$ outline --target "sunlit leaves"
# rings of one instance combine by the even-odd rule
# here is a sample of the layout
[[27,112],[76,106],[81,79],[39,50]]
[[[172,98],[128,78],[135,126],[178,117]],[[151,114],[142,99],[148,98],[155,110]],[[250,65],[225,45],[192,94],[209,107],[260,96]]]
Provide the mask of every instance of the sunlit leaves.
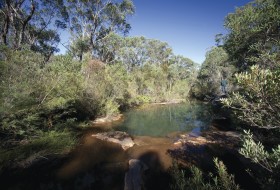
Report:
[[244,133],[245,133],[243,137],[243,143],[242,147],[239,152],[244,156],[249,159],[253,162],[257,164],[264,169],[265,172],[258,176],[255,176],[259,183],[260,183],[266,187],[268,187],[268,185],[274,185],[274,187],[278,187],[276,186],[279,185],[278,174],[279,176],[280,160],[280,145],[270,151],[270,152],[266,150],[263,144],[255,141],[251,132],[245,130]]
[[50,55],[58,51],[57,45],[60,40],[57,29],[66,29],[66,21],[68,21],[68,13],[65,6],[63,0],[56,0],[52,1],[44,0],[27,0],[25,1],[8,1],[2,2],[1,11],[0,10],[1,17],[0,22],[1,34],[1,38],[0,43],[4,44],[14,49],[22,49],[28,47],[28,48],[32,47],[32,50],[42,53],[49,60]]
[[192,165],[190,169],[192,177],[187,178],[184,170],[179,170],[179,169],[177,165],[173,166],[172,175],[174,181],[171,187],[171,189],[176,190],[238,190],[241,188],[235,182],[234,175],[228,173],[227,169],[223,162],[219,160],[217,159],[219,158],[214,158],[214,162],[216,170],[217,175],[213,175],[213,173],[209,173],[209,178],[205,179],[205,178],[202,171],[198,168]]
[[250,125],[263,128],[280,128],[280,124],[279,120],[280,116],[280,101],[279,97],[280,91],[280,74],[279,69],[272,71],[266,69],[262,69],[258,66],[252,66],[250,71],[241,73],[235,75],[236,77],[239,88],[238,92],[232,94],[230,98],[222,100],[225,105],[234,109],[239,118]]
[[224,26],[228,29],[229,33],[224,36],[224,46],[230,56],[230,60],[242,70],[247,69],[248,65],[258,64],[265,68],[274,68],[276,64],[274,61],[276,56],[279,60],[279,47],[280,33],[279,29],[280,23],[280,6],[277,0],[256,0],[242,7],[236,9],[234,13],[229,14],[226,18]]
[[[71,53],[77,56],[75,50],[79,49],[78,50],[80,59],[82,59],[83,54],[89,51],[93,56],[97,57],[103,61],[107,63],[107,56],[105,51],[104,53],[103,44],[99,42],[104,39],[108,35],[112,32],[125,34],[129,31],[130,27],[129,23],[127,22],[127,18],[134,13],[134,6],[131,0],[117,1],[108,0],[90,1],[84,1],[68,0],[67,3],[68,9],[72,14],[70,18],[70,24],[71,38],[72,36],[70,47]],[[88,48],[84,48],[84,46],[75,46],[77,45],[76,41],[84,41],[84,44],[88,44]]]

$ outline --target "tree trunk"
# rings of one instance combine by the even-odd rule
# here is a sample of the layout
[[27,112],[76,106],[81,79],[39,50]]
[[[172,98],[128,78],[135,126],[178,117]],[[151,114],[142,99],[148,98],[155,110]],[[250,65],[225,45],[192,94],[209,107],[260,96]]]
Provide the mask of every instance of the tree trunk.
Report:
[[7,35],[9,31],[10,20],[9,15],[6,15],[5,21],[2,34],[2,40],[5,45],[8,45],[7,36]]
[[24,43],[24,36],[25,38],[24,34],[27,26],[29,22],[32,18],[34,14],[35,10],[35,6],[33,3],[31,6],[31,11],[27,18],[21,23],[23,23],[22,26],[22,30],[21,30],[17,44],[17,48],[20,48],[21,45],[23,41]]

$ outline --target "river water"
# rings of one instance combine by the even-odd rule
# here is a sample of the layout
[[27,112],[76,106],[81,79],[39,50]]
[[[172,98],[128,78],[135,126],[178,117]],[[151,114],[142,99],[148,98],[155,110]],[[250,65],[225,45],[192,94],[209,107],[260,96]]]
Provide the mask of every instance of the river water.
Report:
[[[150,170],[157,173],[157,177],[153,177],[151,184],[159,188],[159,185],[163,185],[160,189],[168,189],[166,185],[170,177],[167,171],[172,164],[172,157],[167,153],[169,149],[175,148],[173,143],[177,136],[183,133],[193,133],[197,134],[202,130],[206,129],[211,119],[212,114],[208,105],[198,102],[191,102],[187,103],[161,105],[155,104],[140,107],[126,111],[122,120],[111,123],[93,126],[91,130],[87,131],[83,139],[82,145],[75,150],[71,159],[60,168],[57,173],[58,178],[68,181],[76,180],[76,176],[80,176],[86,185],[95,175],[95,181],[94,186],[103,189],[109,189],[113,187],[117,189],[122,189],[124,180],[124,175],[128,168],[128,160],[133,159],[138,159],[144,162]],[[124,151],[116,144],[103,141],[92,137],[92,133],[102,132],[102,129],[109,131],[113,130],[126,132],[132,136],[136,145]],[[96,176],[93,171],[98,171],[98,175]],[[166,178],[166,183],[161,182]],[[103,185],[98,187],[98,183]],[[153,189],[152,185],[149,189]]]
[[133,109],[129,111],[124,114],[124,121],[115,125],[114,129],[117,130],[124,131],[134,136],[142,136],[165,137],[170,134],[178,132],[189,132],[193,130],[204,129],[209,125],[212,115],[209,105],[199,102],[187,102],[189,103],[173,104],[161,105],[155,104],[141,107],[137,109]]

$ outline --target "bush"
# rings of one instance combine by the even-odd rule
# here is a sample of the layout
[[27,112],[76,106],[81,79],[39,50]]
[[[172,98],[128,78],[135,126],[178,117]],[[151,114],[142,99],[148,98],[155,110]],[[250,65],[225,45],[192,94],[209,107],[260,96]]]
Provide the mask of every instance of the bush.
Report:
[[[236,75],[237,82],[239,86],[239,91],[232,94],[229,98],[221,100],[226,107],[232,108],[234,112],[241,121],[246,123],[247,125],[255,127],[255,129],[265,129],[270,132],[270,138],[273,137],[280,138],[278,137],[280,126],[280,100],[279,96],[280,92],[280,72],[279,68],[272,71],[268,69],[262,69],[256,65],[251,67],[249,72],[244,72]],[[261,142],[256,143],[253,139],[251,132],[245,131],[245,135],[243,139],[243,146],[240,150],[241,154],[255,163],[262,169],[258,170],[254,169],[254,172],[250,172],[264,189],[268,189],[279,188],[280,160],[280,147],[278,144],[277,148],[271,150],[271,152],[267,151]],[[259,131],[255,130],[252,132]]]
[[197,167],[193,166],[190,168],[192,177],[188,178],[186,178],[186,174],[183,170],[179,170],[177,165],[176,164],[172,171],[172,175],[174,179],[174,182],[170,189],[179,190],[189,190],[187,189],[194,190],[238,190],[240,189],[239,185],[236,185],[234,181],[234,176],[230,174],[228,174],[227,170],[224,164],[216,158],[215,157],[214,161],[217,171],[217,176],[213,176],[213,174],[209,172],[209,181],[205,180],[203,176],[203,174]]
[[253,134],[249,131],[244,131],[245,135],[243,137],[243,143],[242,147],[239,152],[244,156],[260,166],[263,170],[254,171],[254,173],[249,171],[252,176],[254,176],[257,181],[264,189],[280,187],[280,178],[279,180],[280,172],[280,145],[279,145],[274,149],[273,149],[269,153],[265,148],[262,143],[258,142],[257,144],[253,138]]
[[240,120],[246,123],[251,126],[254,126],[260,128],[273,129],[277,129],[279,132],[280,126],[280,85],[280,72],[279,68],[273,71],[266,69],[262,69],[258,66],[252,66],[249,72],[244,72],[236,75],[237,82],[239,86],[239,91],[234,93],[228,98],[222,100],[223,104],[227,107],[232,108],[233,110]]
[[37,137],[23,145],[18,146],[8,149],[6,149],[0,148],[0,172],[2,168],[6,166],[10,166],[10,164],[14,164],[21,161],[31,157],[34,159],[39,157],[46,156],[52,154],[59,154],[63,152],[67,152],[73,148],[77,143],[77,140],[73,134],[68,131],[59,132],[53,131],[49,131],[47,132],[43,132],[39,133]]

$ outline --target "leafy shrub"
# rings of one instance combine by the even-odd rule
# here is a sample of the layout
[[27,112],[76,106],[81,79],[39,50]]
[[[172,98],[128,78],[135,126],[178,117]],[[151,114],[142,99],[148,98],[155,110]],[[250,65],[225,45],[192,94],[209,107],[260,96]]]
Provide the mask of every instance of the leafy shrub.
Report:
[[211,173],[209,173],[209,179],[208,181],[204,179],[203,174],[197,167],[193,166],[190,168],[192,177],[186,179],[186,175],[184,171],[177,168],[179,167],[175,165],[175,166],[172,171],[172,175],[174,179],[174,184],[170,187],[175,190],[189,190],[187,189],[194,190],[238,190],[240,189],[239,185],[235,184],[234,180],[234,176],[230,174],[228,174],[227,170],[224,164],[216,158],[215,157],[214,161],[217,171],[217,176],[215,176]]
[[77,143],[77,139],[76,139],[74,134],[66,130],[62,132],[51,131],[45,132],[41,132],[37,137],[23,145],[17,146],[10,149],[6,149],[0,148],[0,155],[1,153],[0,162],[0,171],[4,166],[8,166],[9,164],[21,161],[30,157],[34,158],[39,157],[46,156],[50,154],[56,154],[67,151],[71,150]]
[[265,148],[262,143],[258,142],[255,141],[251,132],[249,131],[244,131],[245,135],[243,137],[243,143],[242,147],[239,152],[244,156],[260,166],[262,170],[251,172],[249,171],[251,175],[253,175],[258,182],[265,189],[269,188],[270,187],[279,187],[280,185],[279,174],[280,176],[280,145],[279,145],[274,149],[273,149],[269,153]]
[[252,66],[249,72],[244,72],[236,75],[237,83],[239,86],[239,91],[234,93],[228,98],[222,100],[223,104],[227,107],[232,108],[233,110],[240,120],[245,122],[251,126],[262,128],[271,129],[280,129],[280,85],[280,70],[278,69],[271,71],[267,69],[262,69],[258,66]]
[[[225,106],[232,108],[234,112],[241,121],[256,128],[265,129],[269,131],[274,131],[270,135],[277,137],[280,127],[280,101],[279,97],[280,89],[279,85],[280,83],[280,75],[279,68],[272,71],[268,69],[262,69],[257,65],[251,67],[249,72],[244,72],[236,75],[237,82],[239,86],[239,91],[234,93],[229,98],[221,100]],[[280,186],[279,182],[280,162],[280,148],[279,144],[276,149],[272,149],[271,153],[267,151],[261,142],[256,143],[253,139],[251,132],[245,131],[245,135],[243,139],[243,146],[240,150],[241,154],[255,163],[262,169],[258,170],[254,169],[254,171],[250,173],[258,182],[263,188],[268,189],[278,188]]]

